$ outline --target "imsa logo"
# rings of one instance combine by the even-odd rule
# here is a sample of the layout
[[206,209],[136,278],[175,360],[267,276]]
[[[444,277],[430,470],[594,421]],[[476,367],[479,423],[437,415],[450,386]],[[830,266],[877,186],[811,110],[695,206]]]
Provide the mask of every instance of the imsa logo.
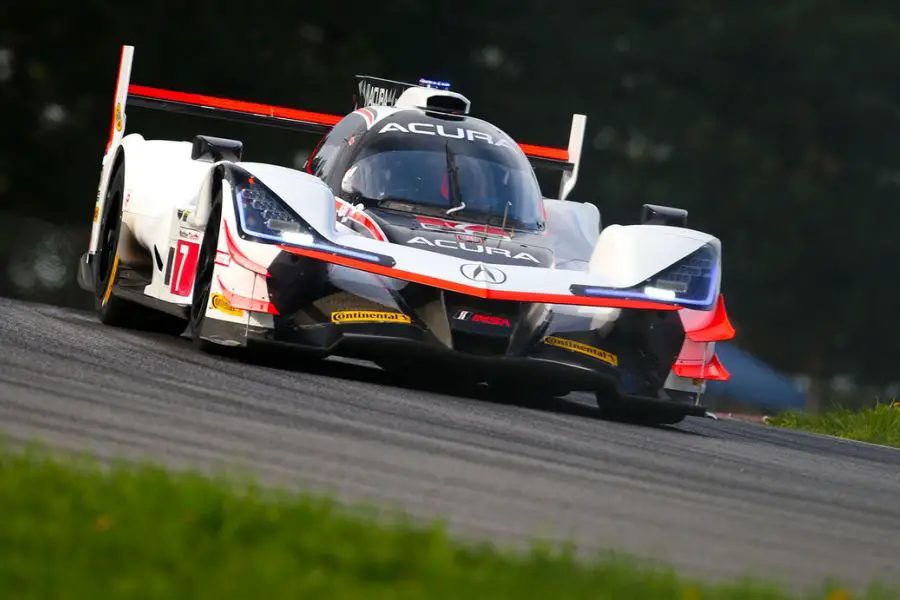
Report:
[[340,324],[345,323],[364,323],[368,322],[391,323],[398,323],[411,324],[411,318],[405,314],[393,312],[369,311],[358,310],[354,311],[340,311],[331,313],[331,319],[332,323]]

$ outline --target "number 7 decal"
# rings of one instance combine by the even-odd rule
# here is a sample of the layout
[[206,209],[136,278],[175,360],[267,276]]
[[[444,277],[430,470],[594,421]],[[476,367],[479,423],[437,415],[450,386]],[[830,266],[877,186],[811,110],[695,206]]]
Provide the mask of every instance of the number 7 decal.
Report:
[[195,276],[199,251],[199,244],[194,242],[188,242],[183,240],[179,240],[175,251],[173,275],[170,286],[171,293],[178,296],[188,296],[192,289]]

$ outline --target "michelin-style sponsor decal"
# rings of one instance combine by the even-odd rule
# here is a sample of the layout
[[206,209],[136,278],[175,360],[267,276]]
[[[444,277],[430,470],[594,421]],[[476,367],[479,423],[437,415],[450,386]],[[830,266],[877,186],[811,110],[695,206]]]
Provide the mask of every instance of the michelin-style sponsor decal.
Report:
[[178,236],[180,240],[181,239],[190,241],[195,242],[199,242],[201,238],[201,234],[199,231],[191,229],[184,227],[179,227],[179,232]]
[[123,129],[123,116],[121,103],[117,102],[115,109],[115,128],[117,132],[121,132]]
[[212,296],[212,306],[217,310],[226,314],[237,317],[241,317],[245,314],[243,310],[234,308],[225,296],[217,293]]
[[407,315],[402,313],[374,311],[357,310],[355,311],[340,311],[331,313],[331,321],[338,324],[343,323],[386,322],[390,322],[410,324],[412,319]]
[[490,135],[486,133],[455,126],[429,123],[410,123],[405,127],[398,123],[391,122],[386,124],[378,130],[378,134],[393,132],[409,133],[421,135],[438,136],[453,139],[465,139],[472,142],[476,141],[492,145],[514,149],[514,145],[507,140],[502,138],[496,140]]
[[407,243],[413,245],[423,245],[454,250],[461,250],[474,253],[502,256],[510,259],[528,261],[540,264],[540,261],[532,255],[526,252],[519,252],[513,253],[506,249],[488,246],[455,240],[443,240],[445,239],[429,240],[422,236],[417,236],[410,239]]
[[582,343],[566,339],[553,336],[548,336],[543,340],[545,344],[565,349],[574,352],[580,353],[585,355],[602,361],[616,367],[618,366],[618,357],[610,352]]

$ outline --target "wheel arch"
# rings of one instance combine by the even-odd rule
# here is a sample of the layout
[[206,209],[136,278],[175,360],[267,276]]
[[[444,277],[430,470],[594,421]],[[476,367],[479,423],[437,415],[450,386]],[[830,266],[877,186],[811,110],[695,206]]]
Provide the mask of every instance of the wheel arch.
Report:
[[[204,177],[197,195],[197,203],[192,213],[185,218],[189,224],[194,227],[205,227],[209,218],[213,201],[219,193],[223,191],[225,179],[227,178],[227,170],[234,164],[227,161],[223,161],[214,165]],[[221,202],[225,202],[224,196]]]
[[[119,170],[123,171],[122,199],[116,217],[122,221],[116,253],[123,264],[134,266],[152,262],[153,258],[150,250],[142,247],[124,217],[126,201],[125,196],[128,189],[129,174],[128,169],[130,152],[129,147],[136,141],[132,136],[128,136],[116,147],[107,179],[104,183],[104,204],[107,200],[111,185]],[[135,134],[141,141],[143,137]]]

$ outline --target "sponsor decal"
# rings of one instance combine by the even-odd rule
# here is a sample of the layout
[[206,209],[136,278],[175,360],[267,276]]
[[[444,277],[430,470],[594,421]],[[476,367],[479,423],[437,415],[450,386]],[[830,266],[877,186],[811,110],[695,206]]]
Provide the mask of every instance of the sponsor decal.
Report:
[[540,264],[539,260],[532,255],[526,252],[520,252],[514,253],[506,249],[487,246],[454,240],[450,240],[438,239],[433,241],[421,236],[417,236],[410,239],[407,243],[413,245],[424,245],[454,250],[461,250],[469,252],[500,256],[517,260],[521,260],[528,261]]
[[545,344],[565,349],[574,352],[580,353],[607,363],[613,366],[618,366],[618,357],[610,352],[579,342],[553,336],[548,336],[543,340]]
[[121,132],[123,129],[123,116],[121,103],[117,102],[115,109],[115,128],[117,132]]
[[351,311],[340,311],[331,313],[331,321],[338,324],[343,323],[384,322],[390,322],[410,324],[412,319],[406,314],[394,312],[371,311],[363,310],[355,310]]
[[179,227],[179,239],[187,240],[193,242],[199,242],[201,238],[201,232],[196,230],[191,229],[184,227]]
[[212,297],[212,306],[217,310],[226,314],[237,317],[241,317],[245,314],[243,310],[234,308],[224,295],[216,293]]
[[453,317],[457,320],[460,320],[496,326],[511,327],[511,323],[508,318],[499,316],[487,315],[465,310],[461,310]]
[[507,278],[506,274],[497,267],[480,264],[465,264],[460,267],[462,275],[468,279],[476,282],[500,284],[504,283]]
[[93,222],[96,223],[99,221],[99,205],[97,204],[96,203],[93,212]]
[[365,81],[360,81],[358,84],[359,98],[363,101],[359,104],[362,106],[378,105],[385,106],[393,106],[396,101],[399,94],[396,88],[393,89],[377,86]]
[[492,145],[514,149],[514,145],[507,140],[502,138],[496,140],[490,135],[486,133],[455,126],[429,123],[410,123],[405,127],[397,123],[392,122],[384,125],[377,133],[400,132],[422,135],[437,136],[454,139],[465,139],[471,142],[476,141]]

